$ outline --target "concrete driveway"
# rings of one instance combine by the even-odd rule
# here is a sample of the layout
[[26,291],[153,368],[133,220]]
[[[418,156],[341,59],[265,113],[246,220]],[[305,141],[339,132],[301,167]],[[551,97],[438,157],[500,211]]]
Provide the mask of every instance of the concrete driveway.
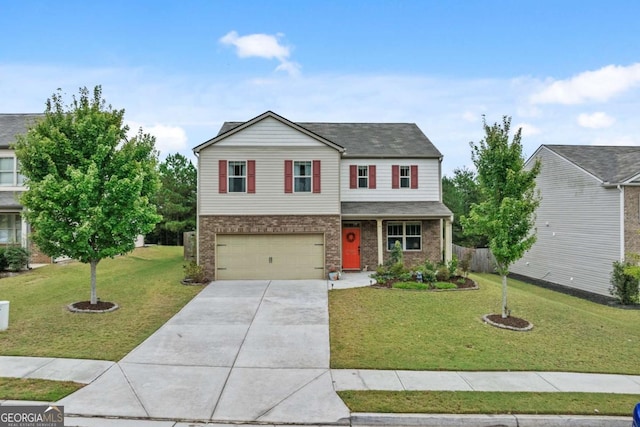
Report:
[[327,284],[323,279],[302,281],[221,281],[212,283],[155,333],[91,384],[60,401],[68,414],[212,421],[232,421],[280,423],[348,423],[349,411],[334,391],[329,365],[329,342]]

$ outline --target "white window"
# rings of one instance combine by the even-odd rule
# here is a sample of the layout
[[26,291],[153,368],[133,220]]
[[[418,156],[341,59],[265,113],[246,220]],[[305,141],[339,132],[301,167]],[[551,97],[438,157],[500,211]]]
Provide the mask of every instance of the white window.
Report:
[[312,161],[294,161],[294,192],[312,192]]
[[20,214],[10,213],[12,214],[0,214],[0,243],[4,244],[21,243],[21,218]]
[[394,246],[396,241],[400,242],[404,251],[418,251],[422,249],[421,240],[422,236],[421,231],[421,223],[417,222],[393,222],[387,224],[387,250],[391,250]]
[[358,188],[368,188],[369,186],[369,167],[367,166],[358,166]]
[[410,188],[411,184],[410,179],[410,166],[400,166],[399,170],[400,172],[400,188]]
[[17,186],[23,184],[24,178],[19,172],[19,163],[15,157],[0,157],[0,186]]
[[246,192],[246,161],[228,161],[228,192]]

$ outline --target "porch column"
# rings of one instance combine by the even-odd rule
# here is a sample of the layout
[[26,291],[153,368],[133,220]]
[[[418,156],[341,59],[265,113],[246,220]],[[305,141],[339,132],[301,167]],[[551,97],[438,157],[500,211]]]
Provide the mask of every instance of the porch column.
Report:
[[28,225],[25,219],[21,217],[21,242],[20,242],[22,247],[28,250],[30,249],[28,245],[29,240],[28,237]]
[[452,218],[445,218],[445,230],[444,249],[445,263],[451,261],[452,257]]
[[384,264],[384,253],[383,238],[382,219],[378,218],[377,220],[376,218],[377,226],[377,239],[378,245],[377,250],[378,248],[378,265],[380,265]]

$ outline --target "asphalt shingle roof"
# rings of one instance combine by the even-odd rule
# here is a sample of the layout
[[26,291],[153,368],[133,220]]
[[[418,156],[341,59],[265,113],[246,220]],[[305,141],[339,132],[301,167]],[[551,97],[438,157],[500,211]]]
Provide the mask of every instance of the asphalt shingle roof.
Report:
[[21,209],[22,207],[18,200],[20,193],[18,192],[0,192],[0,209]]
[[640,146],[606,146],[584,145],[543,145],[548,149],[565,158],[598,178],[605,183],[614,184],[622,183],[632,178],[640,173]]
[[[335,123],[313,122],[294,122],[298,125],[313,133],[346,149],[345,157],[367,157],[398,158],[416,157],[421,158],[439,158],[443,156],[415,123]],[[228,132],[244,122],[225,122],[217,135]]]
[[10,147],[10,145],[14,143],[17,135],[26,133],[27,129],[38,119],[44,117],[44,114],[0,114],[0,148],[5,149]]
[[373,217],[398,218],[420,218],[429,217],[436,218],[449,217],[453,214],[443,203],[436,201],[424,201],[408,202],[394,201],[392,202],[341,202],[341,210],[343,216]]

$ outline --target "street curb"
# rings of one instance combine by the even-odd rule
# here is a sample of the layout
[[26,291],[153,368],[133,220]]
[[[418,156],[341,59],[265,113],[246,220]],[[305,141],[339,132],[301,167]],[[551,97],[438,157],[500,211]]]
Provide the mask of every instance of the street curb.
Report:
[[631,417],[578,416],[568,415],[487,415],[479,414],[475,415],[419,414],[390,414],[368,413],[352,413],[351,420],[351,426],[366,427],[391,426],[398,427],[455,427],[462,426],[485,427],[620,427],[629,427],[633,421]]

